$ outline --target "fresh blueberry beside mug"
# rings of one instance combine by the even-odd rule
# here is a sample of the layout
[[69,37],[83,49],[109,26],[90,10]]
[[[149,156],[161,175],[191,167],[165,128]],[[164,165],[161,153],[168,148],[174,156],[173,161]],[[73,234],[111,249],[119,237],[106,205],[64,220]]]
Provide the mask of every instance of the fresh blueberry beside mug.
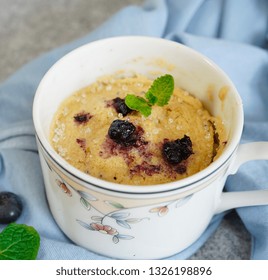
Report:
[[17,220],[21,214],[23,207],[23,205],[20,197],[14,193],[5,191],[6,192],[0,192],[0,224],[7,224],[13,222]]

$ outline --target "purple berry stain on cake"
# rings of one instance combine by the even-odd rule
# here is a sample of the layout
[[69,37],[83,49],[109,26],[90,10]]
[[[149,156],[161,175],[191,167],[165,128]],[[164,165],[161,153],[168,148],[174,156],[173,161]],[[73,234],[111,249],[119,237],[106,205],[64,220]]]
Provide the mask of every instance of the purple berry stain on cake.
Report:
[[92,117],[93,116],[89,113],[83,112],[81,112],[79,113],[74,116],[74,121],[78,124],[84,124],[88,122]]

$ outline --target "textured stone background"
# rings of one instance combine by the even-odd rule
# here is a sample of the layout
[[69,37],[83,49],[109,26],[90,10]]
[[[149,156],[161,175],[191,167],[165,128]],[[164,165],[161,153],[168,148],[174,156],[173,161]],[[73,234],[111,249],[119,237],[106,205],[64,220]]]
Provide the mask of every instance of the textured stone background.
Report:
[[[144,0],[44,0],[0,0],[0,82],[4,80],[11,74],[24,64],[30,61],[39,55],[54,48],[83,36],[91,31],[123,7],[131,4],[136,5],[141,5]],[[249,259],[250,249],[250,237],[236,214],[232,211],[223,221],[215,233],[208,241],[191,259]]]

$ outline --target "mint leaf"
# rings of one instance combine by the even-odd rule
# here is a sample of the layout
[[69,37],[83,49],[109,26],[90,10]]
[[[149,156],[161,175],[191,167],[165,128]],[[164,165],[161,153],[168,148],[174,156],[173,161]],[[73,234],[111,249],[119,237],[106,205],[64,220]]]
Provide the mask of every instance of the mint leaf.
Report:
[[145,96],[148,100],[150,104],[154,105],[155,104],[159,106],[163,106],[167,104],[168,104],[169,101],[172,94],[174,90],[174,80],[172,76],[168,74],[167,74],[160,77],[153,81],[153,83],[147,92]]
[[161,76],[154,80],[151,86],[145,95],[146,99],[130,94],[127,95],[125,99],[125,104],[131,109],[139,112],[146,117],[150,115],[152,110],[151,106],[157,104],[155,105],[162,106],[167,105],[169,101],[172,94],[174,90],[174,80],[172,76],[168,74]]
[[144,98],[140,97],[130,94],[128,94],[125,99],[125,103],[130,109],[138,111],[143,115],[146,117],[150,115],[152,110],[150,106]]
[[0,234],[0,260],[32,260],[36,259],[40,245],[40,237],[37,231],[33,227],[22,224],[10,223]]

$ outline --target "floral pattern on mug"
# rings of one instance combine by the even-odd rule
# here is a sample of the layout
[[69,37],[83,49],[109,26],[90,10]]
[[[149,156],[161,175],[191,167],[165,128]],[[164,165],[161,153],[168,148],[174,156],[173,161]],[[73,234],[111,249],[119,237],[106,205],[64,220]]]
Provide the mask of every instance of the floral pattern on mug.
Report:
[[108,225],[105,225],[97,223],[91,223],[90,225],[93,230],[98,231],[101,233],[111,235],[116,235],[118,234],[117,230]]
[[[90,218],[96,222],[89,224],[77,219],[76,221],[83,227],[89,230],[93,231],[97,231],[103,234],[111,235],[113,236],[112,240],[115,244],[119,242],[120,239],[125,240],[130,240],[134,238],[134,236],[130,235],[120,234],[118,229],[106,224],[104,224],[104,220],[107,218],[116,222],[117,225],[126,229],[131,229],[131,224],[134,224],[142,221],[143,220],[150,219],[146,217],[144,218],[130,218],[131,213],[129,212],[119,212],[119,210],[114,211],[107,213],[109,214],[104,215],[104,214],[97,216],[95,215]],[[115,202],[110,201],[106,201],[104,202],[122,211],[122,209],[126,209],[122,204]]]
[[56,182],[60,189],[66,194],[71,197],[72,196],[72,192],[70,190],[66,185],[65,183],[57,179],[56,178]]
[[104,225],[100,223],[92,223],[88,224],[80,220],[76,220],[81,226],[87,229],[92,231],[96,231],[102,234],[113,236],[112,241],[116,244],[118,243],[120,239],[129,240],[133,239],[134,237],[130,235],[126,235],[120,234],[119,233],[116,229],[108,225]]
[[164,206],[156,207],[149,210],[149,212],[153,213],[157,213],[160,217],[165,216],[169,211],[169,209],[167,205]]
[[[134,235],[121,234],[119,228],[110,225],[105,221],[107,219],[116,223],[119,227],[124,228],[130,230],[132,229],[132,225],[140,222],[144,220],[150,220],[150,217],[145,217],[139,218],[135,217],[131,217],[132,213],[131,209],[136,209],[134,208],[127,208],[119,202],[115,201],[107,201],[109,200],[101,201],[115,209],[106,214],[101,213],[92,203],[100,200],[88,191],[78,190],[63,180],[59,174],[46,162],[51,172],[55,173],[56,177],[55,181],[57,186],[66,194],[70,197],[73,197],[72,192],[75,192],[80,198],[80,202],[84,209],[88,211],[94,210],[94,216],[93,213],[90,217],[90,219],[95,222],[88,223],[76,218],[76,221],[79,225],[88,230],[97,232],[104,235],[111,236],[112,238],[112,242],[116,244],[121,240],[130,240],[136,237],[132,236]],[[187,196],[180,199],[168,202],[164,205],[159,206],[155,206],[149,209],[149,213],[156,214],[160,217],[164,217],[170,212],[171,208],[174,209],[179,207],[183,205],[189,201],[193,194]],[[98,215],[95,214],[97,211]]]
[[174,204],[175,208],[177,208],[183,205],[187,202],[189,201],[189,199],[194,195],[192,194],[185,197],[175,201],[172,201],[163,206],[160,206],[152,208],[148,211],[151,213],[157,213],[159,217],[162,217],[168,214],[169,210],[169,207]]

